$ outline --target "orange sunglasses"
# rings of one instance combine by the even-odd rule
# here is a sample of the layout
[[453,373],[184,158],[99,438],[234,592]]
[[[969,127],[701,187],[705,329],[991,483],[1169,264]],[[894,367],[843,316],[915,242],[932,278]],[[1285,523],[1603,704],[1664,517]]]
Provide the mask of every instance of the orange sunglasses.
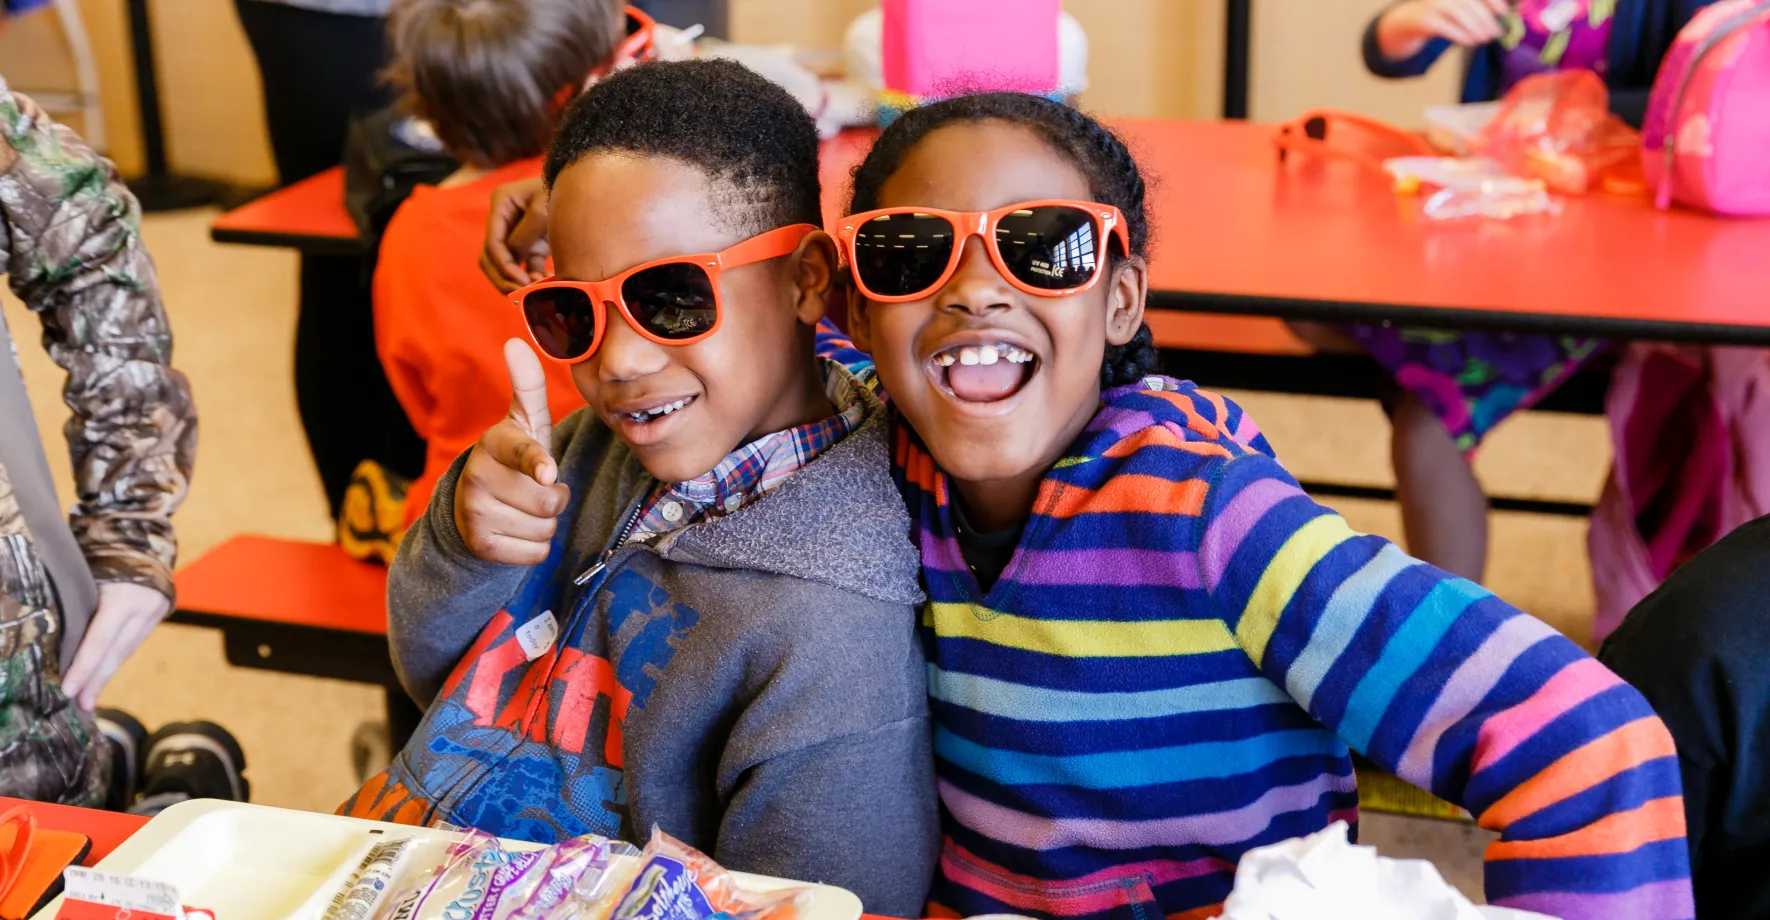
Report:
[[568,281],[546,278],[515,291],[511,298],[522,310],[532,338],[545,357],[561,363],[577,363],[593,354],[603,341],[609,308],[616,307],[629,325],[648,340],[663,345],[688,345],[705,340],[719,331],[724,312],[719,280],[724,271],[792,254],[806,236],[821,229],[812,224],[796,224],[765,232],[719,252],[668,257],[647,262],[602,281]]
[[1421,136],[1381,121],[1353,113],[1326,109],[1307,112],[1292,121],[1278,126],[1272,138],[1282,164],[1290,153],[1331,157],[1348,160],[1381,174],[1384,161],[1397,157],[1437,156],[1435,149]]
[[957,270],[965,243],[971,235],[981,237],[998,272],[1017,289],[1036,296],[1061,297],[1090,289],[1099,279],[1104,239],[1116,236],[1122,252],[1129,252],[1128,233],[1122,213],[1116,207],[1090,202],[1053,199],[1022,202],[985,212],[958,212],[927,208],[885,208],[852,215],[839,222],[838,233],[859,291],[876,302],[895,303],[924,299],[943,287]]

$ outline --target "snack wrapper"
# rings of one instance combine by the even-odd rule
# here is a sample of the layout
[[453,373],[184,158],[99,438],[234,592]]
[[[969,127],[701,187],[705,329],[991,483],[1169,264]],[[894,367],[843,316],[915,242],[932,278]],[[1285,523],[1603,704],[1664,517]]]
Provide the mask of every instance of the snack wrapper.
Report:
[[1541,180],[1553,191],[1581,195],[1598,186],[1607,174],[1636,160],[1640,134],[1612,115],[1608,107],[1608,90],[1600,77],[1590,71],[1580,70],[1538,74],[1526,78],[1506,94],[1495,117],[1471,140],[1471,152],[1497,160],[1515,175]]
[[1543,180],[1512,176],[1500,162],[1484,158],[1422,157],[1399,157],[1385,161],[1384,168],[1395,180],[1397,193],[1412,194],[1431,189],[1423,207],[1426,217],[1435,220],[1453,220],[1476,217],[1500,220],[1531,214],[1558,213],[1561,205],[1548,191]]
[[731,874],[705,855],[656,829],[642,856],[636,878],[614,909],[613,920],[711,920],[716,917],[737,920],[796,920],[801,888],[763,894],[740,891]]
[[373,920],[552,920],[573,899],[612,902],[610,891],[625,879],[620,869],[632,863],[618,859],[638,852],[626,844],[593,835],[569,840],[539,850],[511,852],[497,838],[469,830],[448,846],[440,865],[408,880],[402,890]]

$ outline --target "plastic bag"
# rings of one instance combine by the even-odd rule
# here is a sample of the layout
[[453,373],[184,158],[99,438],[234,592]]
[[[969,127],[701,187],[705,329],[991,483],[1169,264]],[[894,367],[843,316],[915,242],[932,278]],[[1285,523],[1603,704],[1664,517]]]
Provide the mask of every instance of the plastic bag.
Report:
[[1583,194],[1600,183],[1606,172],[1634,160],[1640,135],[1609,112],[1607,87],[1595,73],[1584,69],[1532,75],[1519,82],[1502,100],[1498,114],[1470,141],[1470,152],[1501,162],[1514,175],[1543,180],[1549,189],[1569,194]]
[[1532,214],[1559,213],[1560,203],[1546,191],[1544,181],[1511,176],[1502,164],[1486,158],[1404,157],[1385,161],[1384,168],[1395,179],[1397,192],[1415,194],[1427,186],[1433,189],[1422,208],[1427,217],[1434,220],[1454,220],[1478,217],[1500,220]]
[[509,852],[497,838],[470,830],[450,844],[439,866],[408,879],[401,894],[377,917],[389,920],[541,920],[553,917],[570,898],[612,901],[632,873],[623,871],[639,851],[623,843],[591,834],[537,850]]
[[790,888],[766,894],[741,891],[730,873],[705,855],[655,828],[629,889],[614,906],[613,920],[742,920],[795,920],[804,888]]

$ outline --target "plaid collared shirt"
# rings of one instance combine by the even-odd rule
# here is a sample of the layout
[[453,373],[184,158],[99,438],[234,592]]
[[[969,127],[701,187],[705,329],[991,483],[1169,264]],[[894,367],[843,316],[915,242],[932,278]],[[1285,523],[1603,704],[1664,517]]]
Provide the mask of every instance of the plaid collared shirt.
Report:
[[766,435],[735,450],[704,475],[685,482],[661,484],[650,500],[627,541],[650,541],[689,524],[732,514],[790,477],[857,428],[864,419],[865,407],[860,395],[866,384],[832,361],[822,360],[826,391],[837,412],[826,419]]

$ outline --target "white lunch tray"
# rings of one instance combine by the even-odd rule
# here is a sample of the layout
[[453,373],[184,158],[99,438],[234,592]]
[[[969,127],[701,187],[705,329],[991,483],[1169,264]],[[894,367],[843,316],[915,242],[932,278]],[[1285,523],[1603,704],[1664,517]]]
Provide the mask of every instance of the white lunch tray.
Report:
[[[320,887],[342,883],[340,869],[372,834],[383,839],[449,837],[445,831],[217,800],[195,800],[174,805],[155,817],[99,863],[97,869],[175,884],[187,905],[212,910],[217,920],[282,920],[296,913]],[[848,890],[825,885],[810,885],[801,920],[857,920],[862,910],[860,899]],[[744,889],[761,892],[802,883],[734,872]],[[59,897],[34,917],[49,920],[61,908]],[[536,850],[536,844],[506,840],[510,850]]]

